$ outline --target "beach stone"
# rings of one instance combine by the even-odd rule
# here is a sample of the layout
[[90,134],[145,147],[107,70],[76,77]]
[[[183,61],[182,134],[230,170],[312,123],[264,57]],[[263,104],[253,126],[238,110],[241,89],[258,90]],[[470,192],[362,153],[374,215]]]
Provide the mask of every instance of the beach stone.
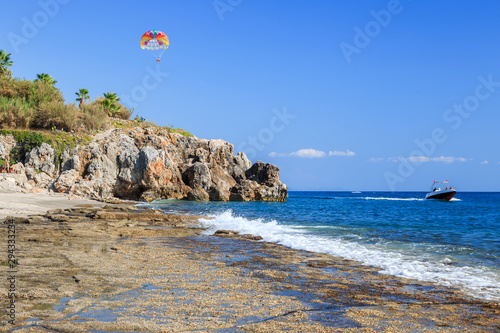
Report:
[[312,260],[307,262],[307,266],[317,268],[323,268],[328,267],[328,263],[325,261]]
[[213,234],[216,236],[234,236],[239,234],[239,232],[238,231],[226,230],[218,230]]
[[61,209],[55,209],[47,211],[47,214],[59,214],[63,213],[63,210]]
[[112,205],[114,206],[108,205],[104,206],[102,209],[108,210],[127,211],[137,211],[139,208],[135,206],[131,205],[123,205],[119,204],[121,205]]
[[258,241],[259,240],[263,240],[263,237],[262,236],[258,236],[249,234],[243,234],[245,235],[241,235],[240,238],[248,240]]
[[79,217],[70,216],[63,214],[54,214],[48,213],[44,216],[46,217],[52,221],[55,222],[66,222],[74,220],[79,219]]
[[30,224],[31,222],[28,218],[11,216],[7,216],[5,219],[4,223],[7,224],[11,223],[18,224]]

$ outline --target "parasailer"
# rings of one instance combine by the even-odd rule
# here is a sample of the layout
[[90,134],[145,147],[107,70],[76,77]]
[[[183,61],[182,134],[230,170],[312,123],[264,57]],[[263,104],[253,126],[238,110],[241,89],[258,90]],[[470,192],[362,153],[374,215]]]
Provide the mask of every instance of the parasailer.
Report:
[[142,49],[153,50],[156,54],[156,62],[161,63],[161,57],[164,51],[168,48],[169,44],[168,38],[166,34],[158,30],[150,30],[143,35],[140,42]]

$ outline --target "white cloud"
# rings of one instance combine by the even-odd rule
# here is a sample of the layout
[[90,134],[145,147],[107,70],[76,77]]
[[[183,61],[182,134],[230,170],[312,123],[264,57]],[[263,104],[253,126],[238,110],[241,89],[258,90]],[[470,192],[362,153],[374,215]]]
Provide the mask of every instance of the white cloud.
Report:
[[349,150],[345,150],[347,151],[329,151],[329,156],[355,156],[355,153]]
[[303,158],[321,158],[327,155],[326,154],[325,152],[313,149],[301,149],[297,151],[291,153],[288,155]]
[[460,157],[442,156],[438,157],[416,156],[411,156],[409,157],[390,157],[385,159],[383,158],[372,158],[368,161],[373,162],[382,162],[380,161],[396,162],[394,163],[405,161],[407,162],[418,163],[432,162],[445,163],[447,164],[457,162],[466,162],[467,160],[466,158]]
[[485,161],[479,162],[484,165],[485,165],[489,163],[486,159]]
[[274,152],[270,152],[268,155],[268,156],[273,157],[286,157],[290,155],[288,154]]
[[443,162],[449,164],[447,163],[460,162],[465,162],[468,160],[462,157],[449,157],[441,156],[439,157],[434,157],[429,159],[430,162]]
[[[301,149],[297,151],[289,153],[288,154],[284,153],[270,152],[267,156],[274,157],[288,157],[311,158],[322,158],[328,155],[324,151],[308,148],[310,149]],[[329,151],[328,156],[355,156],[355,153],[349,150],[344,151]]]

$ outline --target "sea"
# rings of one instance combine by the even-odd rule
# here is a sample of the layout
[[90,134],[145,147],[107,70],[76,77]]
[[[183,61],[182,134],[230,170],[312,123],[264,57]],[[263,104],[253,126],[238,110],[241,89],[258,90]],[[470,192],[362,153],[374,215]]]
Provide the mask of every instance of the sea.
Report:
[[290,193],[286,202],[196,202],[176,200],[162,200],[149,203],[148,207],[159,209],[167,213],[205,215],[213,218],[199,220],[207,227],[205,234],[210,235],[218,229],[238,231],[242,234],[260,235],[265,242],[274,242],[290,248],[328,254],[338,257],[357,261],[380,269],[380,273],[428,282],[459,289],[474,298],[489,301],[500,301],[500,193],[458,192],[453,201],[425,200],[425,192],[308,192],[296,191]]

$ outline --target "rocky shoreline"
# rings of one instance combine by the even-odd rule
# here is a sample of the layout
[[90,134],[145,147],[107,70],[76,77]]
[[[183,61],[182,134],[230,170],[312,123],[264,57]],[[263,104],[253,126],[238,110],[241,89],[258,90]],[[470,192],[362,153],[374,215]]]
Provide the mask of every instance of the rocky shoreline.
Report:
[[[301,332],[407,332],[422,331],[467,332],[494,331],[500,329],[500,304],[473,300],[454,290],[379,274],[376,269],[351,261],[320,254],[294,250],[229,231],[220,231],[212,236],[203,235],[204,228],[198,221],[199,216],[171,215],[148,209],[141,209],[129,204],[86,204],[73,208],[53,209],[44,214],[21,217],[7,217],[1,227],[2,234],[7,235],[8,224],[16,225],[16,245],[19,261],[16,267],[16,324],[8,324],[6,284],[0,286],[2,303],[1,330],[16,328],[15,332],[77,332],[94,330],[107,331],[169,332],[193,331],[228,332],[271,332],[278,331]],[[2,259],[2,277],[9,270]]]
[[117,198],[150,201],[170,198],[203,201],[248,201],[252,200],[271,201],[285,201],[288,196],[288,187],[279,180],[279,168],[271,164],[258,161],[252,164],[243,152],[235,154],[233,145],[220,139],[211,140],[188,137],[156,127],[115,128],[96,135],[89,142],[72,145],[66,144],[63,148],[52,146],[44,142],[31,149],[21,161],[10,161],[11,153],[24,150],[23,143],[16,140],[13,134],[0,135],[0,164],[11,172],[0,178],[0,190],[32,192],[46,190],[97,199]]

